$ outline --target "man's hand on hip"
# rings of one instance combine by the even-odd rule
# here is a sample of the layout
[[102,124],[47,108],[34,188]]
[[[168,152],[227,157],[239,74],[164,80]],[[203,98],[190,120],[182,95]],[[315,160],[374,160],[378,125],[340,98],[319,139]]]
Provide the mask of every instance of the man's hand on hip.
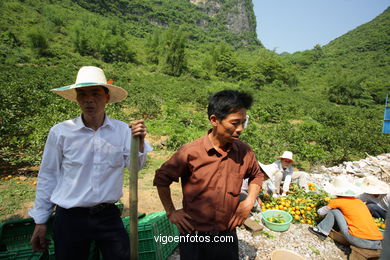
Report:
[[254,205],[254,203],[253,202],[246,199],[245,201],[240,202],[236,211],[233,216],[229,222],[228,228],[230,231],[234,229],[236,226],[240,226],[245,221]]
[[189,223],[187,219],[192,219],[191,216],[186,213],[185,212],[183,209],[178,209],[180,210],[175,210],[167,214],[167,215],[171,222],[175,224],[178,228],[180,233],[184,234],[184,231],[187,231],[189,233],[194,230],[194,227]]
[[30,243],[32,244],[32,249],[35,251],[41,252],[45,251],[48,247],[50,243],[50,241],[49,240],[45,238],[47,232],[47,228],[46,224],[36,224],[35,227]]

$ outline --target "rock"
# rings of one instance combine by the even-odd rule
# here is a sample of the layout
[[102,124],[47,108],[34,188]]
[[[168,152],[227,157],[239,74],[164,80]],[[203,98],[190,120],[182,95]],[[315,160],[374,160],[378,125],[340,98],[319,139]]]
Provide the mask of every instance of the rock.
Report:
[[264,228],[264,227],[260,222],[260,220],[258,220],[256,221],[250,218],[247,218],[243,224],[252,234],[254,236],[260,235],[260,233]]
[[321,166],[320,169],[320,170],[324,172],[328,172],[328,170],[325,166]]
[[381,172],[382,170],[381,171],[380,167],[372,166],[367,166],[369,167],[364,168],[371,173],[373,175],[375,175]]
[[368,174],[360,172],[355,173],[355,176],[360,177],[364,177],[368,176]]
[[356,161],[358,162],[354,162],[353,165],[354,167],[359,168],[363,168],[367,166],[367,163],[363,161]]
[[354,169],[352,169],[354,168],[349,165],[347,165],[345,169],[347,173],[355,174],[356,173]]
[[358,161],[348,162],[347,161],[337,166],[333,166],[328,168],[321,166],[317,168],[321,169],[321,172],[330,174],[332,179],[335,176],[342,174],[351,174],[357,177],[364,177],[372,175],[378,177],[378,178],[386,181],[385,177],[387,177],[386,172],[390,172],[390,153],[382,154],[375,157],[373,156],[369,156],[366,158]]

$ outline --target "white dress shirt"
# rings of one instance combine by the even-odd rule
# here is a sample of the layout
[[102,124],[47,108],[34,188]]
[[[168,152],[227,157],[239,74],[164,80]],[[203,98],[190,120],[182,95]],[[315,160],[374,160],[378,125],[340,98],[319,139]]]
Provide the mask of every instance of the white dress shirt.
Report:
[[280,160],[276,160],[278,161],[273,162],[274,167],[275,167],[280,171],[283,173],[282,181],[284,181],[283,186],[283,191],[288,191],[289,189],[290,184],[292,179],[292,175],[294,171],[293,165],[289,167],[285,169],[284,170],[282,164]]
[[[276,190],[276,188],[273,183],[272,180],[268,179],[267,180],[263,182],[262,186],[263,190],[265,187],[266,193],[269,190],[274,191],[272,190]],[[246,178],[245,180],[244,178],[241,189],[241,193],[248,195],[249,191],[249,178]]]
[[[54,204],[64,208],[83,207],[91,207],[101,203],[114,203],[122,197],[123,173],[124,167],[129,168],[131,135],[131,130],[127,124],[121,121],[110,118],[106,116],[103,125],[95,131],[85,126],[81,117],[62,122],[51,128],[46,143],[38,178],[34,207],[29,210],[29,214],[34,220],[36,224],[41,224],[46,222],[52,213]],[[139,165],[141,169],[146,161],[146,154],[153,149],[145,142],[144,152],[139,154]]]

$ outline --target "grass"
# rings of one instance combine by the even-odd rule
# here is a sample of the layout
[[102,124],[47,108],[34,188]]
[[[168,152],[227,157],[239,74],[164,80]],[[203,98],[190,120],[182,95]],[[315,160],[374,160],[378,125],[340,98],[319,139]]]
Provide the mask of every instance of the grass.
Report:
[[260,231],[262,232],[260,234],[266,237],[271,239],[275,239],[276,237],[272,234],[268,232],[264,231]]
[[35,199],[35,184],[36,178],[33,176],[15,176],[8,178],[9,175],[1,175],[0,182],[0,222],[11,219],[20,218],[25,214],[22,213],[18,214],[17,212],[25,208],[25,203],[30,202]]

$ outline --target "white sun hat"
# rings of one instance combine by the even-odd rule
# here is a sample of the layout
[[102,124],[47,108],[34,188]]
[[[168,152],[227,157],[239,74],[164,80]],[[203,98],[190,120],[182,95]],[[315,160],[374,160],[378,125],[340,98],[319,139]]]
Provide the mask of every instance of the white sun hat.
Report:
[[364,193],[378,195],[386,194],[390,192],[390,186],[386,183],[378,179],[377,177],[373,176],[369,176],[362,178],[360,182],[359,181],[360,187]]
[[335,177],[332,182],[325,185],[324,190],[328,193],[333,196],[352,197],[356,197],[360,195],[362,191],[355,183],[352,179],[345,175],[342,175]]
[[287,159],[292,161],[295,162],[293,159],[293,153],[290,151],[284,151],[282,155],[276,158],[281,159]]
[[266,165],[261,163],[260,161],[259,164],[261,168],[269,178],[270,179],[272,180],[274,175],[278,170],[278,168],[273,164]]
[[52,89],[51,91],[69,100],[77,102],[76,98],[77,94],[75,89],[78,88],[94,86],[102,86],[106,87],[109,91],[110,98],[108,103],[114,103],[119,102],[125,99],[128,95],[127,91],[122,88],[108,83],[105,75],[102,69],[92,66],[84,66],[79,69],[76,80],[75,84],[58,88]]

